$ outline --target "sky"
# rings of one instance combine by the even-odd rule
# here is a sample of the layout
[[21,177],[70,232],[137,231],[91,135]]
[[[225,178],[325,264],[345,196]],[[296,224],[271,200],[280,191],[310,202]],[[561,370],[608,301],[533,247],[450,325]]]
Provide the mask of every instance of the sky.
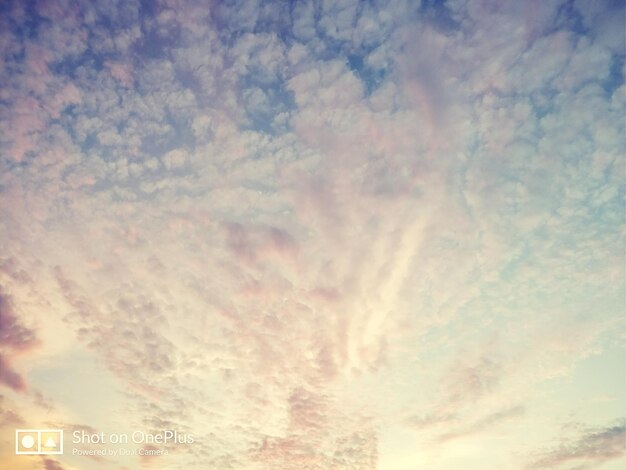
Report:
[[[142,469],[292,470],[623,469],[626,444],[625,216],[625,14],[623,1],[368,0],[262,1],[15,1],[0,3],[0,467],[17,470]],[[101,448],[71,442],[72,433],[158,433],[167,430],[193,436],[194,442],[155,446],[168,456],[75,456],[71,448]],[[15,455],[15,429],[63,429],[66,455]]]

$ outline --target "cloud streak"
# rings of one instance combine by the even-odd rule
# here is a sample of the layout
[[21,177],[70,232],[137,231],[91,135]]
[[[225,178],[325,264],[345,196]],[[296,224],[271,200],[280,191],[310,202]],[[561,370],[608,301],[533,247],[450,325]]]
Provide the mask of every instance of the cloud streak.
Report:
[[564,465],[573,463],[579,465],[577,468],[592,468],[605,462],[622,458],[625,452],[624,440],[626,433],[624,424],[593,430],[589,430],[574,441],[562,443],[559,447],[548,451],[534,462],[529,468],[559,468]]

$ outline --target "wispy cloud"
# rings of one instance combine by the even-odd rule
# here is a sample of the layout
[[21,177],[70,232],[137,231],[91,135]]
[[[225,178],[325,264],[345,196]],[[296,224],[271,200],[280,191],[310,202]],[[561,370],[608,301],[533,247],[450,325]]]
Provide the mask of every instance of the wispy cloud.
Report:
[[560,468],[564,465],[576,464],[578,468],[594,468],[605,462],[622,458],[626,452],[625,438],[626,434],[626,428],[622,423],[612,426],[588,430],[582,434],[576,440],[562,442],[559,446],[547,451],[533,462],[528,468]]
[[16,355],[27,351],[35,346],[38,342],[34,331],[21,324],[20,320],[14,311],[10,298],[0,290],[0,383],[16,391],[22,392],[26,390],[27,386],[26,382],[22,375],[15,371],[10,363],[10,358]]
[[[533,2],[529,3],[372,1],[179,3],[167,0],[149,5],[135,2],[7,3],[0,8],[0,284],[0,386],[6,396],[0,416],[4,450],[15,421],[63,427],[176,429],[197,435],[193,448],[172,448],[171,468],[442,468],[523,468],[530,448],[538,465],[593,464],[618,453],[614,428],[593,431],[541,453],[571,412],[590,425],[623,417],[615,399],[598,405],[598,421],[591,417],[592,395],[623,397],[625,389],[613,379],[623,341],[624,44],[623,7],[619,2]],[[91,410],[58,374],[61,363],[85,396],[107,396]],[[45,465],[81,468],[81,461],[66,455]],[[120,460],[128,468],[160,465],[161,459]],[[584,365],[595,358],[603,365],[590,372]]]

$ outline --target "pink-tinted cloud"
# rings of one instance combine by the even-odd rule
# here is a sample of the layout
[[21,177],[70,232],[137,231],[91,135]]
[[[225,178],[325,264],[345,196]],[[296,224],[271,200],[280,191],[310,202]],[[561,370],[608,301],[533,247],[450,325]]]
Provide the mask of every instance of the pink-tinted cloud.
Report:
[[22,325],[18,317],[14,312],[10,298],[0,291],[0,383],[18,392],[22,392],[26,391],[27,387],[25,380],[20,374],[13,369],[10,358],[33,348],[38,342],[34,331]]
[[626,430],[625,425],[617,425],[591,430],[583,434],[576,440],[569,442],[563,442],[560,446],[548,451],[530,464],[527,468],[561,468],[565,465],[575,464],[579,468],[595,468],[603,463],[623,458],[626,452],[625,440]]
[[59,461],[49,458],[44,458],[42,462],[45,469],[46,470],[64,470],[65,468]]
[[128,88],[132,87],[134,82],[132,72],[132,68],[127,64],[123,64],[114,62],[106,61],[105,66],[110,72],[112,77],[119,81],[123,85]]
[[26,391],[27,387],[24,378],[19,374],[12,369],[5,358],[0,354],[0,383],[18,392],[22,392]]

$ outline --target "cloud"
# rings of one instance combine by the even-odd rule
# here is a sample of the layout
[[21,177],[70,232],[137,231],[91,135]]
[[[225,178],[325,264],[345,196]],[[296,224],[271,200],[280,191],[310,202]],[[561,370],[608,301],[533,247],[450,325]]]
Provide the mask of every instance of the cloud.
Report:
[[31,349],[38,344],[35,332],[21,324],[19,317],[14,313],[11,300],[5,293],[0,290],[0,383],[19,392],[24,392],[27,388],[25,380],[20,374],[14,371],[10,361],[10,357]]
[[129,66],[124,64],[112,62],[105,62],[105,66],[109,69],[112,76],[121,83],[125,86],[129,88],[133,86],[134,80],[132,74],[132,68]]
[[21,392],[25,391],[27,387],[25,382],[21,375],[14,371],[12,369],[5,358],[0,355],[0,382],[6,386],[15,390]]
[[590,429],[582,434],[575,440],[562,442],[559,446],[545,452],[529,465],[528,468],[559,468],[564,465],[578,464],[580,468],[593,468],[603,463],[624,457],[625,451],[624,441],[626,434],[626,427],[622,424],[600,428]]
[[446,387],[449,391],[449,400],[452,402],[477,400],[489,393],[498,385],[499,378],[501,374],[501,367],[497,359],[493,358],[486,354],[467,364],[467,358],[461,358],[459,362],[453,366],[450,373],[446,378],[447,383]]
[[446,432],[439,437],[439,441],[444,443],[456,439],[468,437],[484,432],[489,431],[498,426],[501,422],[518,417],[524,414],[525,410],[523,406],[517,406],[511,408],[505,409],[488,415],[473,423],[469,424],[466,428],[451,432]]
[[63,470],[64,468],[61,463],[56,460],[55,460],[48,458],[43,458],[43,463],[45,470]]
[[0,292],[0,338],[4,346],[12,350],[18,350],[27,349],[33,346],[36,342],[36,337],[34,332],[21,324],[19,318],[14,312],[11,300],[6,294]]
[[[7,251],[0,263],[0,380],[10,391],[35,390],[15,395],[26,419],[38,420],[43,412],[35,392],[52,404],[61,427],[79,421],[100,430],[114,414],[116,425],[185,430],[198,436],[194,449],[172,453],[180,467],[247,468],[457,468],[512,467],[510,458],[559,434],[553,427],[571,410],[590,410],[576,401],[584,390],[569,379],[593,353],[611,354],[623,308],[623,51],[615,40],[624,27],[613,20],[621,10],[616,3],[536,2],[532,6],[489,2],[341,2],[218,2],[210,7],[167,1],[149,7],[137,2],[10,5],[0,19],[0,211],[0,240]],[[99,378],[120,388],[100,405],[101,415],[65,397],[62,380],[45,373],[51,363],[66,363],[85,396],[100,396],[75,357],[92,356]],[[530,443],[517,430],[540,417],[542,422]],[[555,458],[579,443],[575,438],[536,460]],[[597,381],[604,394],[620,395],[607,377]],[[623,412],[607,403],[601,411],[608,421]],[[495,430],[502,435],[502,446],[490,444]],[[551,383],[565,388],[563,393],[545,391]]]
[[8,428],[13,427],[15,428],[25,424],[23,418],[15,411],[7,408],[4,397],[0,397],[0,426]]

